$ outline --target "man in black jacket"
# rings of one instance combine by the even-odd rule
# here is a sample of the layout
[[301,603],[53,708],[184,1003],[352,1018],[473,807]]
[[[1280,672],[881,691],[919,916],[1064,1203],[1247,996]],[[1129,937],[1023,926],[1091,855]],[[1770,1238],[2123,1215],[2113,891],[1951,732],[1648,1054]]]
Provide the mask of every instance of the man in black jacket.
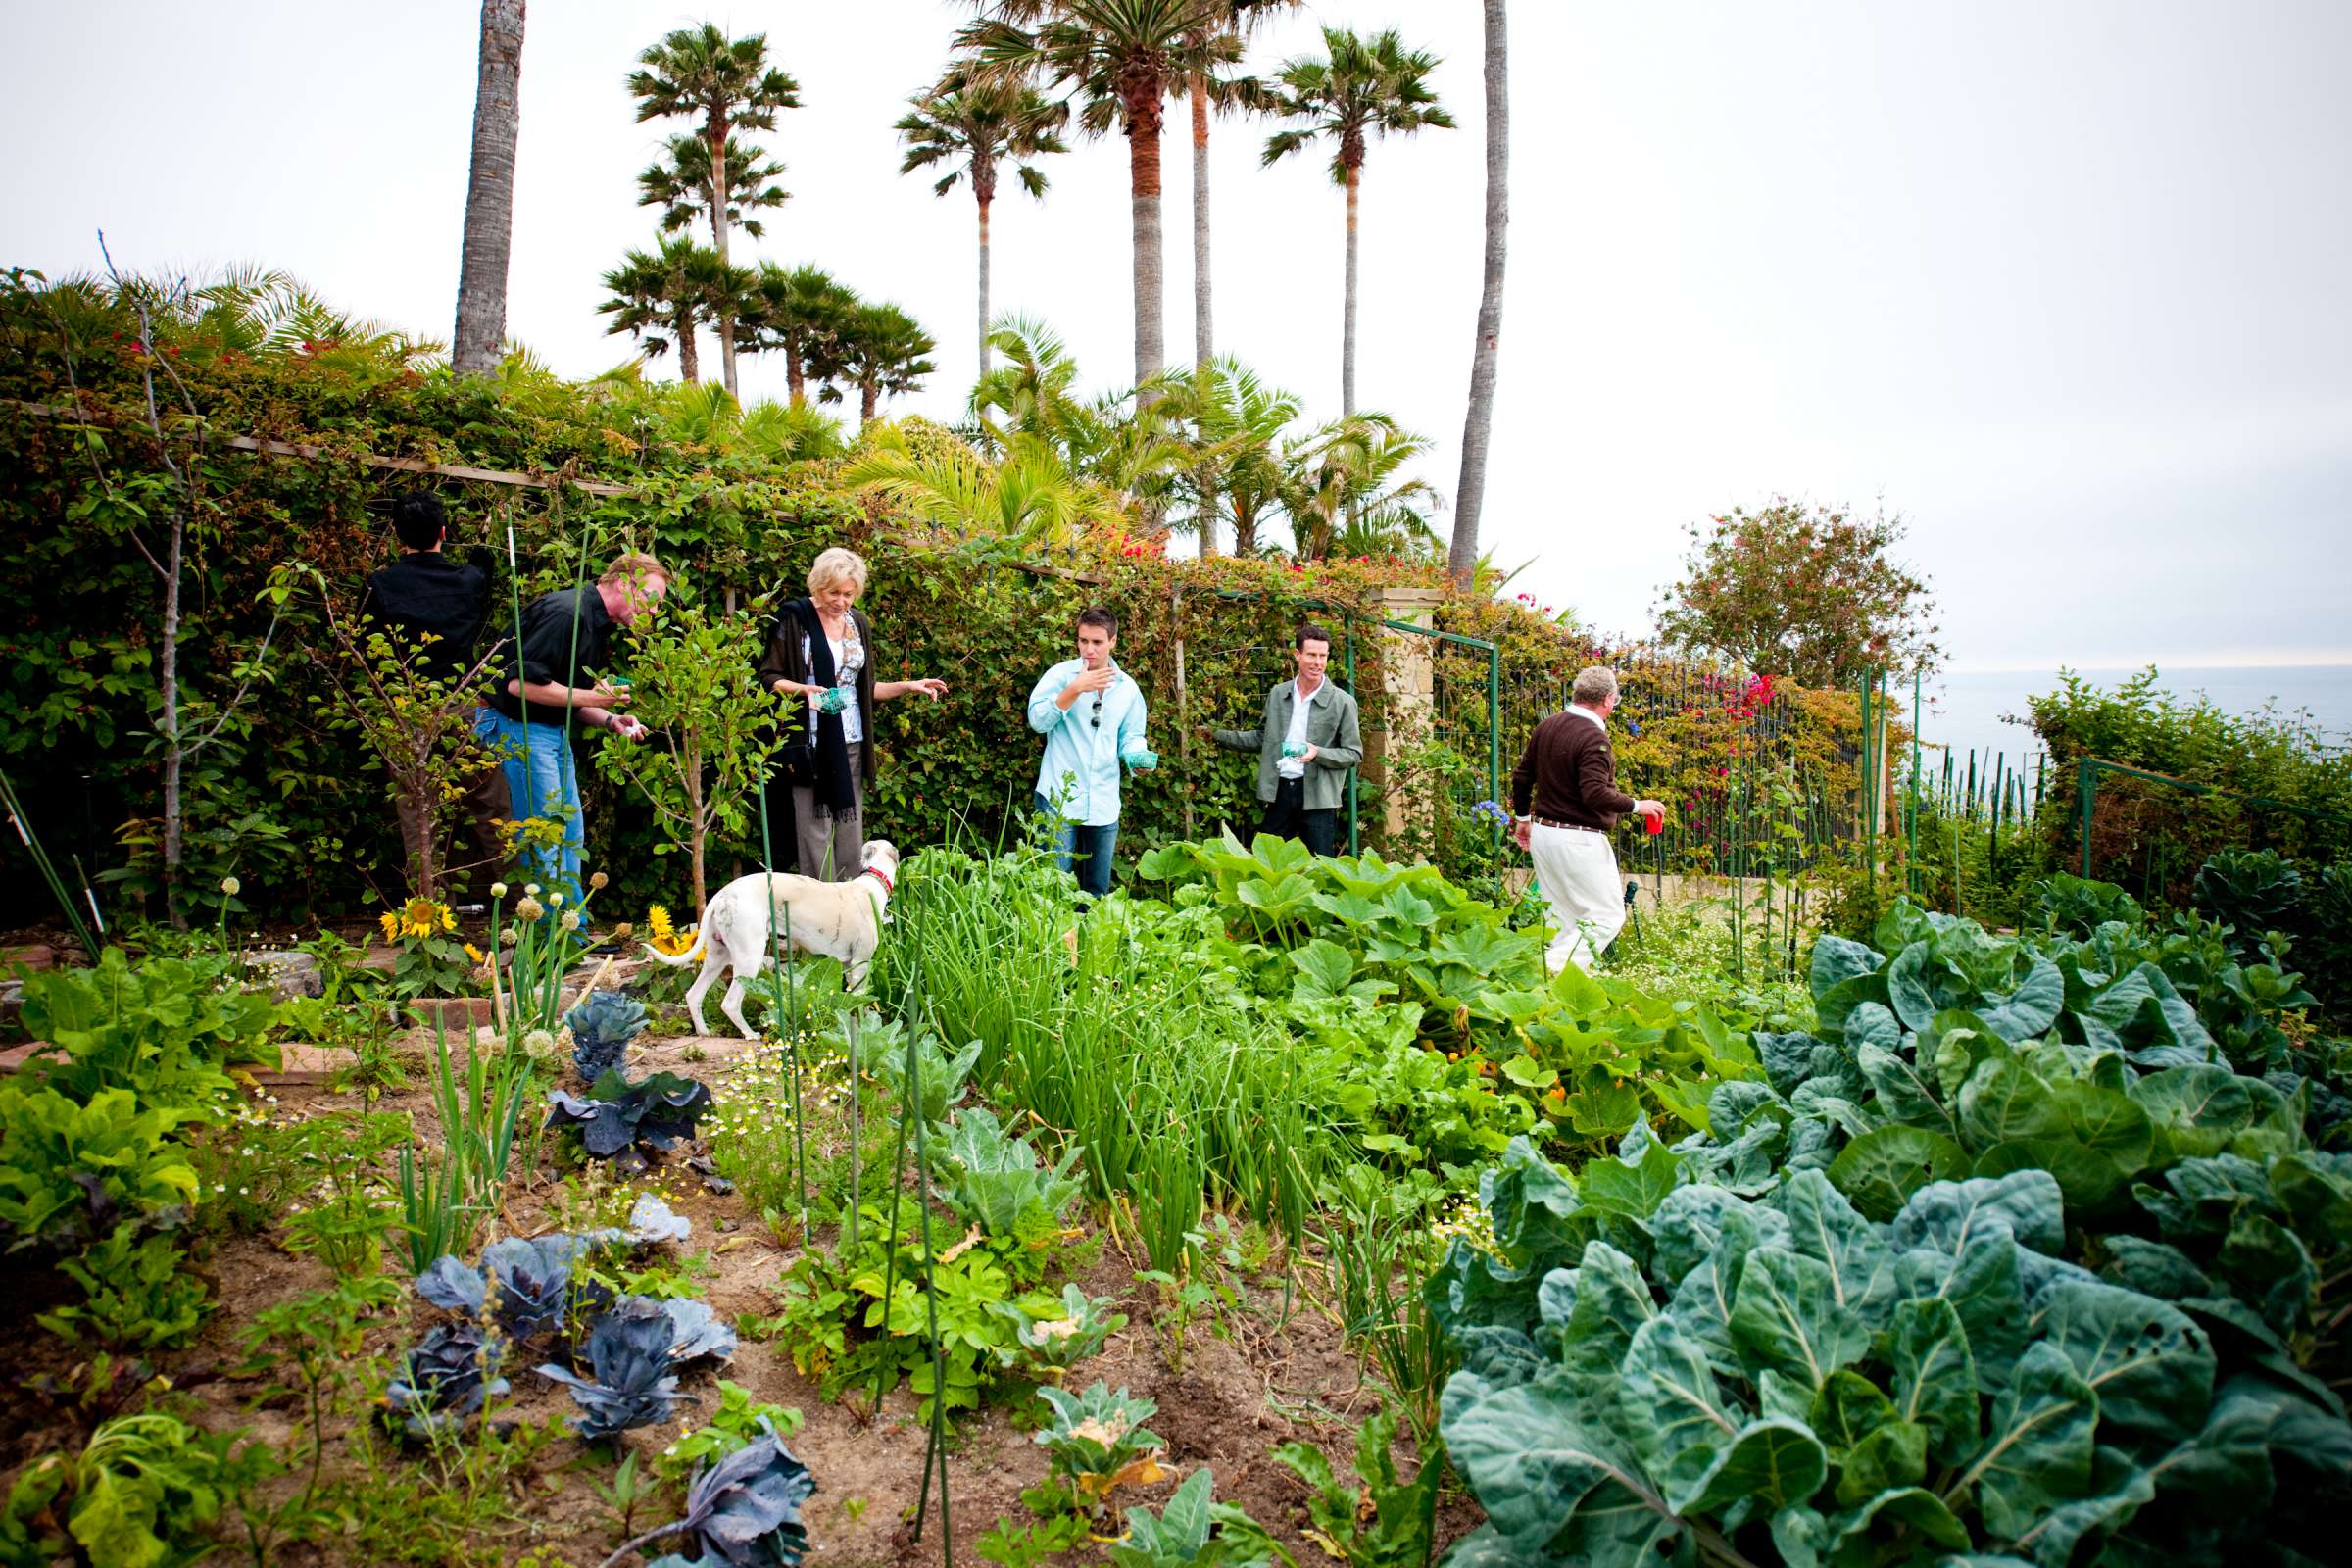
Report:
[[[463,564],[443,554],[447,520],[438,495],[420,490],[397,498],[391,519],[404,554],[368,577],[361,612],[402,651],[415,673],[452,684],[475,672],[480,662],[478,648],[491,612],[491,554],[486,546],[476,546]],[[495,873],[505,855],[504,827],[512,812],[504,771],[492,762],[472,774],[459,804],[472,858],[450,867],[454,873]],[[396,810],[414,887],[422,853],[425,817],[419,803],[404,795],[396,799]],[[477,713],[475,737],[483,737],[486,727]]]

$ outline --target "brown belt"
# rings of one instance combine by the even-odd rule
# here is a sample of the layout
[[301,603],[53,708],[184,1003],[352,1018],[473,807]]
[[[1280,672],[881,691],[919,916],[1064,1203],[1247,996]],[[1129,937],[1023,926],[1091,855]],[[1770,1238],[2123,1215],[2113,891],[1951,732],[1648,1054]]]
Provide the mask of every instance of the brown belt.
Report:
[[1537,815],[1531,815],[1530,820],[1536,825],[1558,829],[1595,834],[1604,837],[1608,836],[1606,830],[1584,824],[1578,824],[1546,818]]

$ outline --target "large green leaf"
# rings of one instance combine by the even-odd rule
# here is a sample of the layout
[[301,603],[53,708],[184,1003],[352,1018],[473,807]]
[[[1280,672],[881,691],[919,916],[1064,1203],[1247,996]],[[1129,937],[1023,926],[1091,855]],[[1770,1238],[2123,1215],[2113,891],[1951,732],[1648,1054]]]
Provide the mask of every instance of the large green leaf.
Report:
[[1973,1236],[1988,1232],[2008,1237],[2023,1246],[2047,1254],[2057,1254],[2064,1241],[2063,1200],[2057,1182],[2045,1172],[2020,1171],[2005,1176],[1935,1183],[1914,1195],[1894,1220],[1888,1243],[1899,1251],[1929,1244],[1956,1256]]
[[2110,1284],[2070,1281],[2056,1285],[2039,1304],[2047,1343],[2059,1348],[2098,1396],[2103,1435],[2118,1433],[2174,1442],[2194,1430],[2204,1420],[2214,1386],[2215,1357],[2204,1333],[2182,1312],[2149,1297]]
[[1615,1429],[1615,1402],[1591,1398],[1591,1385],[1556,1371],[1525,1383],[1500,1384],[1464,1370],[1448,1380],[1442,1399],[1442,1431],[1449,1457],[1471,1486],[1496,1534],[1509,1543],[1515,1556],[1484,1559],[1494,1562],[1579,1562],[1594,1568],[1642,1568],[1688,1564],[1695,1554],[1687,1527],[1644,1475],[1629,1444]]
[[1893,1371],[1893,1407],[1898,1418],[1927,1428],[1937,1454],[1953,1464],[1978,1447],[1981,1429],[1978,1378],[1970,1344],[1957,1306],[1945,1298],[1932,1297],[1900,1302],[1893,1310],[1887,1334],[1886,1358]]
[[1879,952],[1863,944],[1834,935],[1824,935],[1816,941],[1810,957],[1809,980],[1810,989],[1817,1004],[1838,985],[1857,978],[1877,974],[1885,965],[1886,959]]
[[1758,1367],[1771,1367],[1817,1390],[1830,1373],[1858,1359],[1868,1347],[1870,1330],[1859,1309],[1838,1302],[1831,1265],[1790,1250],[1774,1246],[1749,1251],[1742,1266],[1728,1326],[1734,1342]]
[[1630,1161],[1621,1156],[1592,1160],[1581,1171],[1578,1186],[1588,1207],[1635,1220],[1645,1220],[1676,1186],[1681,1160],[1662,1144],[1648,1139],[1638,1158]]
[[1978,1009],[1988,1029],[2013,1043],[2036,1038],[2047,1032],[2063,1010],[2065,999],[2064,978],[2057,966],[2046,958],[2034,956],[2025,977],[2019,981],[2015,989],[1990,1006]]
[[1956,1255],[1934,1247],[1919,1247],[1898,1255],[1894,1271],[1899,1295],[1906,1300],[1934,1300],[1947,1302],[1959,1316],[1980,1380],[1993,1386],[2005,1383],[2028,1338],[2027,1310],[2019,1261],[2023,1253],[2005,1233],[1988,1226],[1969,1236]]
[[2098,1398],[2056,1346],[2039,1342],[2028,1348],[2007,1390],[1995,1400],[1985,1442],[1947,1494],[1947,1497],[1975,1491],[1988,1527],[1997,1538],[2015,1540],[2054,1507],[2089,1494]]
[[1745,1499],[1780,1506],[1804,1500],[1820,1488],[1827,1475],[1828,1454],[1819,1439],[1801,1423],[1767,1417],[1748,1424],[1720,1451],[1688,1450],[1670,1482],[1666,1500],[1676,1513],[1688,1516],[1718,1512]]
[[1970,1174],[1970,1161],[1960,1146],[1944,1134],[1915,1126],[1884,1126],[1866,1133],[1847,1144],[1828,1168],[1827,1179],[1849,1199],[1861,1213],[1881,1223],[1891,1220],[1913,1195],[1932,1182],[1952,1180]]
[[1998,1057],[1982,1061],[1962,1084],[1957,1102],[1963,1142],[1976,1152],[2000,1143],[2024,1139],[2064,1139],[2069,1133],[2068,1121],[2053,1098],[2051,1086],[2014,1058]]
[[1635,1335],[1622,1363],[1617,1388],[1625,1428],[1648,1475],[1663,1478],[1674,1460],[1688,1449],[1719,1450],[1737,1437],[1745,1418],[1724,1397],[1704,1352],[1671,1318],[1659,1317],[1644,1323]]
[[1758,1207],[1722,1187],[1695,1182],[1674,1190],[1651,1212],[1645,1224],[1653,1240],[1651,1273],[1668,1285],[1675,1284],[1704,1261],[1717,1255],[1720,1248],[1732,1247],[1734,1265],[1760,1239],[1787,1242],[1787,1217],[1776,1209]]
[[[1963,1551],[1971,1544],[1967,1529],[1938,1495],[1916,1486],[1883,1491],[1850,1512],[1838,1514],[1830,1522],[1837,1539],[1828,1561],[1835,1568],[1874,1568],[1878,1563],[1921,1560],[1921,1545]],[[1973,1562],[1990,1568],[2001,1560],[1946,1556],[1934,1559],[1942,1568]],[[1910,1538],[1899,1544],[1873,1538],[1886,1524],[1907,1532]]]
[[2248,1085],[2253,1082],[2223,1066],[2200,1065],[2170,1068],[2143,1076],[2130,1091],[2174,1154],[2180,1157],[2209,1156],[2222,1152],[2238,1132],[2253,1124],[2256,1109]]
[[1857,1048],[1856,1063],[1877,1097],[1873,1107],[1880,1116],[1891,1122],[1930,1129],[1949,1135],[1958,1132],[1955,1117],[1937,1095],[1936,1083],[1916,1059],[1895,1049],[1867,1043]]
[[1983,1178],[1996,1178],[2018,1172],[2040,1171],[2057,1181],[2067,1206],[2079,1210],[2102,1208],[2123,1189],[2131,1174],[2112,1158],[2067,1136],[2011,1139],[1985,1148],[1973,1162],[1970,1174]]
[[1888,1249],[1879,1230],[1863,1217],[1823,1172],[1808,1170],[1792,1176],[1767,1200],[1789,1220],[1790,1247],[1828,1266],[1834,1302],[1868,1315],[1890,1291]]
[[1604,1241],[1589,1242],[1577,1269],[1557,1271],[1545,1280],[1540,1294],[1544,1322],[1559,1330],[1566,1364],[1577,1371],[1613,1372],[1621,1365],[1637,1332],[1659,1314],[1648,1285],[1630,1257]]
[[2052,1094],[2076,1141],[2113,1160],[2126,1174],[2134,1174],[2147,1166],[2153,1148],[2153,1128],[2148,1114],[2131,1095],[2119,1089],[2102,1088],[2082,1082],[2057,1084]]

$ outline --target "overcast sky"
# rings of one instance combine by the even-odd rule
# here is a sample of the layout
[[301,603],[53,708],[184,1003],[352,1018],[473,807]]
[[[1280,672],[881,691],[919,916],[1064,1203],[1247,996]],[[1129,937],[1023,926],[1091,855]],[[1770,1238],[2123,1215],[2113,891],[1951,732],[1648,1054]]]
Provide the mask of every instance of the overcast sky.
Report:
[[[1969,668],[2352,662],[2352,7],[2341,0],[1948,0],[1523,4],[1512,8],[1513,218],[1497,419],[1484,533],[1527,588],[1607,629],[1640,632],[1695,517],[1782,494],[1901,512],[1939,596],[1954,660]],[[14,149],[0,214],[0,264],[91,269],[102,224],[121,264],[146,271],[253,260],[289,270],[342,308],[445,341],[454,310],[479,9],[466,0],[5,3],[12,60],[0,129]],[[890,410],[955,417],[973,372],[973,206],[899,173],[892,120],[937,70],[964,7],[928,0],[857,0],[852,5],[733,5],[708,14],[737,31],[764,30],[807,103],[764,139],[794,195],[753,256],[824,265],[864,293],[905,305],[940,339],[938,376]],[[1336,0],[1263,32],[1258,67],[1316,46],[1315,23],[1395,26],[1445,59],[1434,84],[1462,126],[1373,148],[1364,184],[1359,399],[1435,439],[1426,474],[1452,494],[1479,282],[1483,117],[1475,0]],[[612,0],[538,0],[528,16],[509,330],[568,373],[591,374],[629,356],[596,314],[600,273],[655,231],[633,189],[659,129],[635,124],[622,78],[646,42],[706,13]],[[1218,343],[1304,397],[1315,418],[1337,414],[1343,209],[1318,158],[1258,170],[1263,125],[1227,121],[1213,141]],[[1069,340],[1095,387],[1124,383],[1132,367],[1126,144],[1116,136],[1051,161],[1048,199],[1003,198],[995,220],[997,308],[1042,315]],[[1192,344],[1189,149],[1178,128],[1166,139],[1167,343],[1179,359]],[[782,367],[750,360],[747,395],[782,394]]]

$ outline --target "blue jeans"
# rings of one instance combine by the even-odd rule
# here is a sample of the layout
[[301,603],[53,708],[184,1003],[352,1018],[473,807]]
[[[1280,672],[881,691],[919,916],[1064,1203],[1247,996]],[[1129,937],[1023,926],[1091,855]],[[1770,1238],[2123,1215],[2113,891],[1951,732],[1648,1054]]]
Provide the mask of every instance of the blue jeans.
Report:
[[1110,890],[1117,824],[1091,826],[1068,821],[1042,793],[1035,795],[1036,810],[1053,825],[1057,867],[1066,871],[1075,868],[1081,890],[1092,897],[1106,896]]
[[563,820],[563,841],[553,848],[534,842],[527,831],[518,849],[518,861],[526,875],[549,890],[564,892],[566,906],[578,908],[583,894],[580,874],[584,846],[584,823],[572,748],[564,725],[534,722],[527,727],[521,722],[485,707],[477,717],[476,738],[501,750],[512,808],[520,821],[535,817]]

